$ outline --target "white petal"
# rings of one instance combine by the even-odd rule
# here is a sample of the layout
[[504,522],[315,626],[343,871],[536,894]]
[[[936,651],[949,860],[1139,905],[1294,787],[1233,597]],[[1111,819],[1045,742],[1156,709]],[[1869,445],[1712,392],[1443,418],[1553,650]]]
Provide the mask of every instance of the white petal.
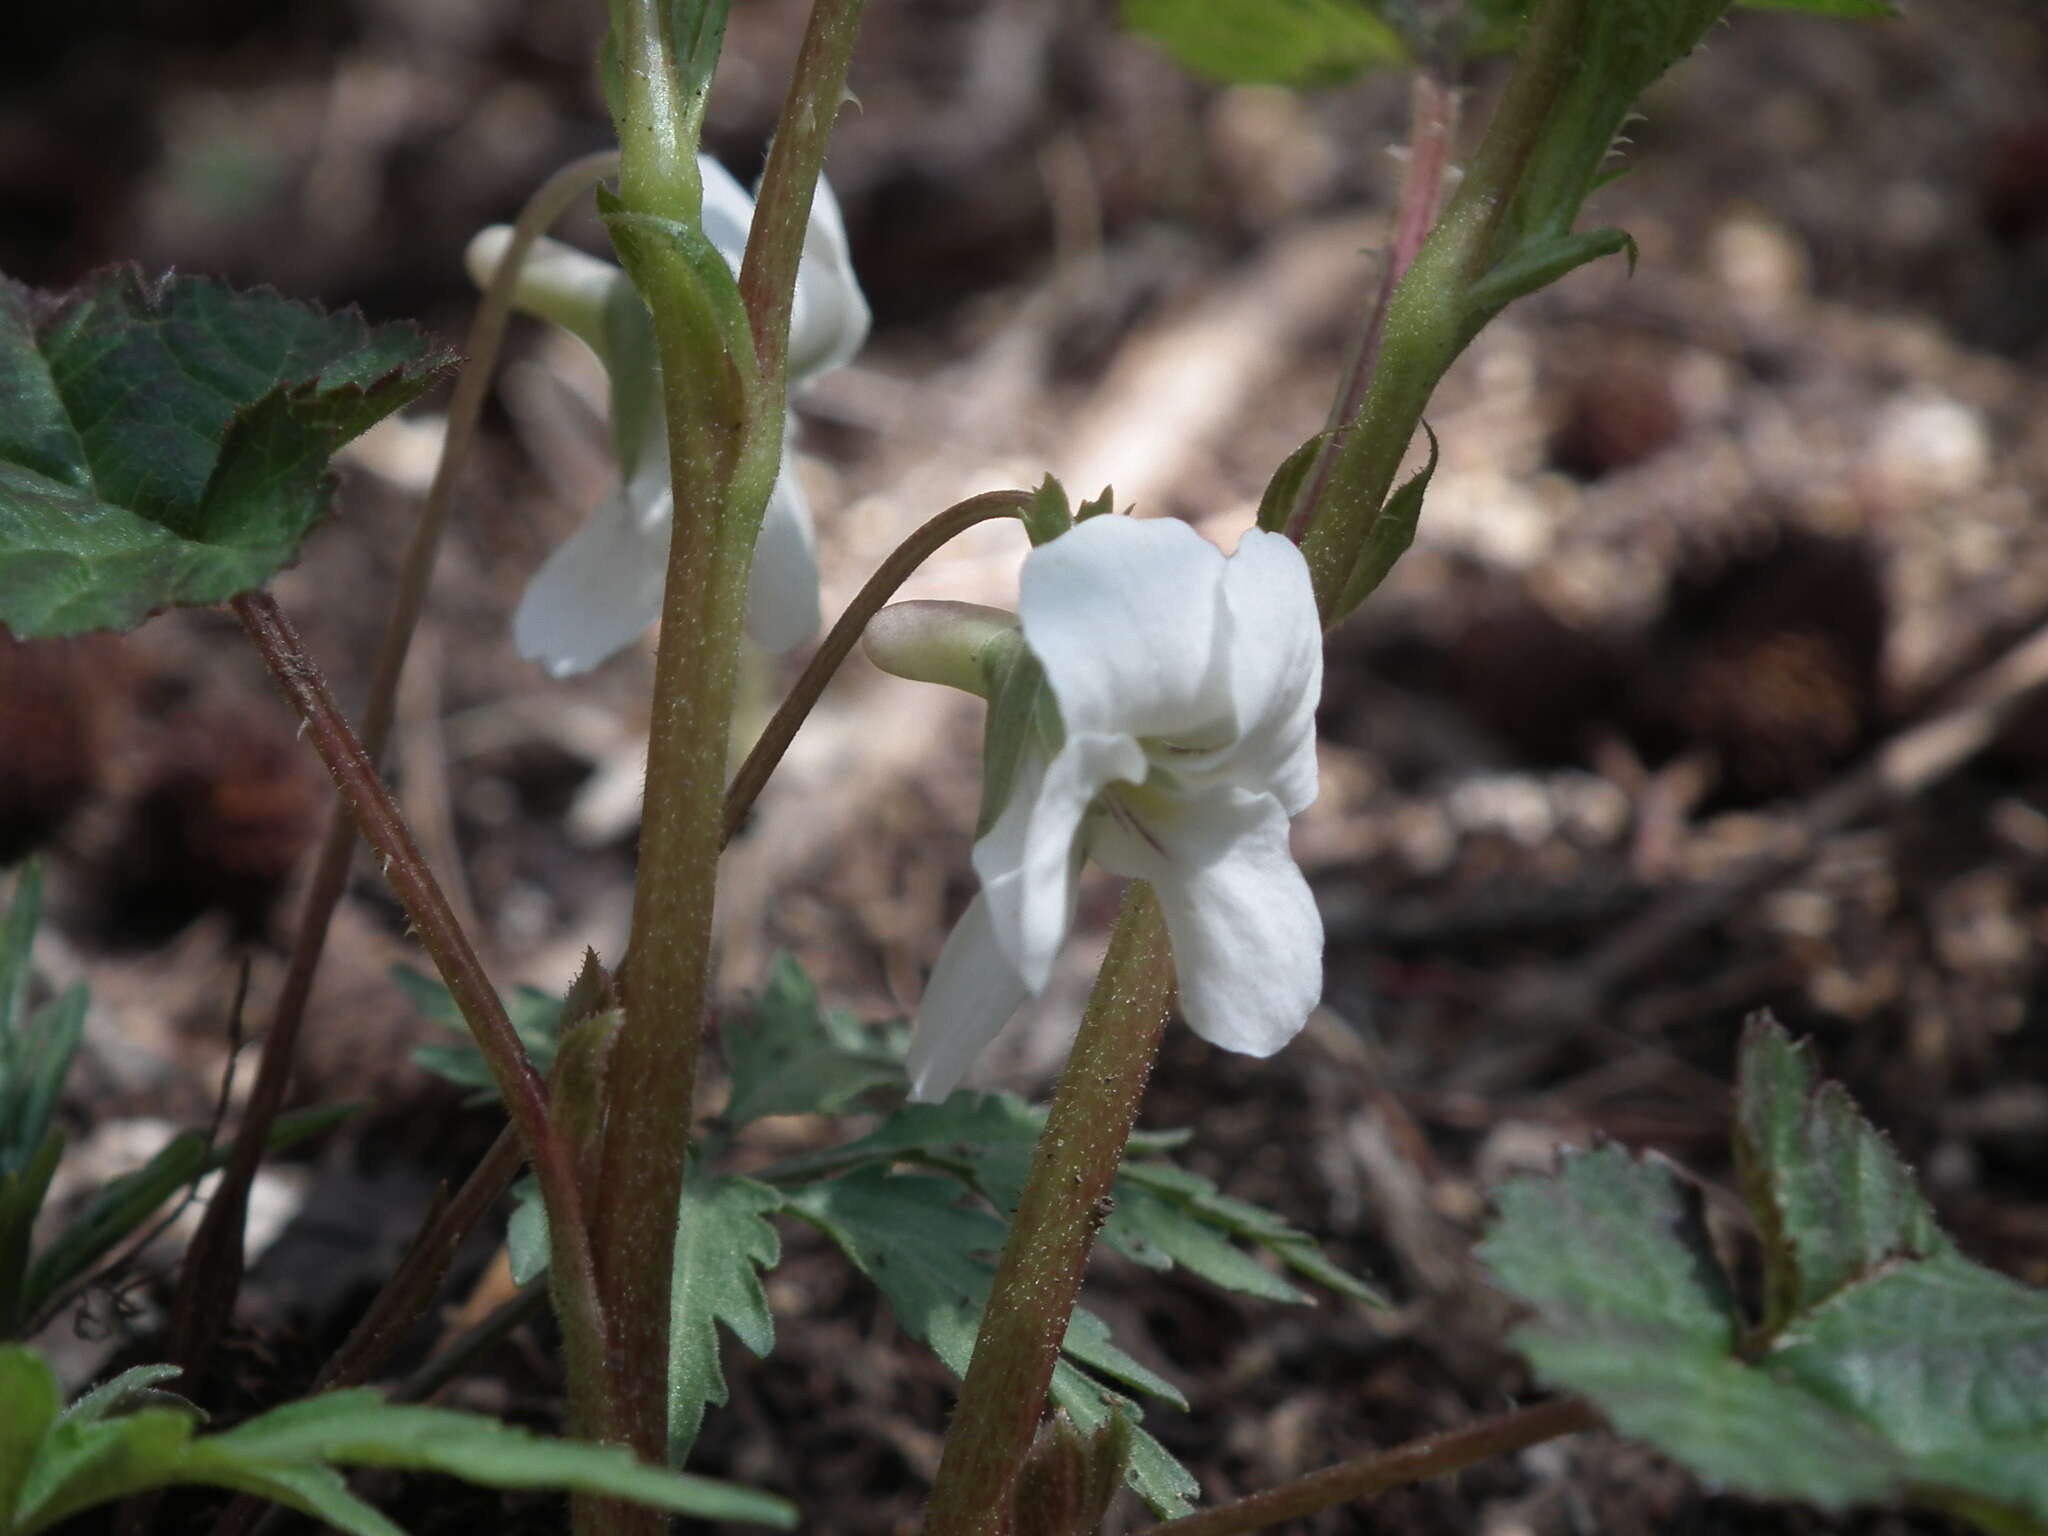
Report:
[[1271,790],[1289,816],[1300,814],[1316,797],[1315,713],[1322,683],[1323,635],[1307,565],[1296,546],[1283,535],[1254,529],[1245,533],[1235,554],[1226,562],[1222,588],[1232,697],[1240,741],[1218,766],[1245,788]]
[[1288,816],[1273,796],[1226,788],[1189,798],[1113,795],[1105,804],[1106,814],[1090,832],[1090,854],[1113,873],[1152,881],[1172,940],[1181,1013],[1196,1032],[1218,1046],[1256,1056],[1270,1055],[1298,1034],[1321,996],[1323,927],[1312,893],[1288,849]]
[[871,312],[854,276],[843,218],[829,186],[821,177],[816,186],[793,298],[788,353],[789,378],[792,384],[846,364],[864,343],[871,324]]
[[946,942],[926,986],[906,1064],[912,1079],[911,1099],[928,1103],[944,1099],[1024,1000],[1028,992],[993,935],[987,903],[978,896],[969,905]]
[[724,166],[710,156],[699,154],[698,159],[702,189],[702,227],[706,237],[737,276],[743,259],[754,208],[754,200]]
[[764,512],[750,572],[745,625],[751,638],[770,654],[782,654],[810,642],[821,625],[820,584],[811,511],[799,479],[791,447],[786,443],[780,472]]
[[610,491],[581,527],[548,557],[524,593],[513,622],[515,644],[521,656],[541,662],[552,675],[561,677],[589,671],[628,645],[660,617],[670,520],[634,506],[624,484]]
[[1033,994],[1043,990],[1072,919],[1077,892],[1078,834],[1090,804],[1107,783],[1144,776],[1143,751],[1128,737],[1070,735],[1061,750],[1049,763],[1033,748],[1027,748],[1017,770],[1010,798],[988,833],[974,845],[973,862],[981,881],[996,939]]
[[[605,311],[615,288],[630,281],[620,267],[543,235],[531,244],[514,285],[512,301],[515,308],[568,329],[603,359],[606,354]],[[511,244],[512,226],[495,224],[476,234],[465,251],[465,267],[478,288],[487,287]]]
[[1170,519],[1135,520],[1114,514],[1098,516],[1030,552],[1020,576],[1020,618],[1026,640],[1043,664],[1068,734],[1109,733],[1224,746],[1234,735],[1226,657],[1219,643],[1224,556],[1189,526]]

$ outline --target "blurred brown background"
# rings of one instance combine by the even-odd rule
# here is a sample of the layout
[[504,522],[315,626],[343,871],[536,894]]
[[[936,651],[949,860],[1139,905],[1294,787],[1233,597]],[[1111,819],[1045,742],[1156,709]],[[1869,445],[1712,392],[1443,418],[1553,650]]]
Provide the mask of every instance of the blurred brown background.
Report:
[[[1293,1048],[1255,1064],[1173,1035],[1145,1121],[1198,1128],[1192,1161],[1232,1193],[1273,1203],[1402,1298],[1394,1314],[1269,1309],[1104,1262],[1095,1306],[1197,1405],[1152,1425],[1218,1498],[1499,1407],[1532,1388],[1498,1339],[1511,1314],[1468,1259],[1489,1182],[1601,1134],[1668,1151],[1712,1181],[1725,1178],[1725,1080],[1744,1011],[1777,1008],[1894,1135],[1975,1257],[2048,1282],[2048,1012],[2040,961],[2048,862],[2048,713],[2001,673],[1975,751],[1871,794],[1857,767],[1917,724],[1969,703],[1987,665],[2048,621],[2048,28],[2033,0],[1916,0],[1900,20],[1862,26],[1743,11],[1654,93],[1591,217],[1636,235],[1639,270],[1609,261],[1510,311],[1454,369],[1429,416],[1445,448],[1414,553],[1331,649],[1322,799],[1298,830],[1330,927],[1328,1008]],[[905,531],[958,496],[1044,473],[1233,538],[1280,458],[1319,425],[1385,236],[1406,94],[1394,77],[1301,95],[1196,82],[1085,0],[874,0],[830,168],[878,324],[870,349],[806,398],[804,441],[833,610]],[[0,271],[55,286],[116,258],[226,275],[462,336],[471,305],[460,249],[563,161],[609,142],[590,63],[603,7],[566,0],[224,0],[192,7],[45,0],[13,9],[0,62]],[[259,1021],[288,939],[293,875],[325,809],[323,785],[225,619],[188,613],[117,640],[0,649],[0,858],[42,849],[55,886],[41,973],[92,978],[96,1000],[72,1127],[103,1178],[208,1111],[227,1055],[226,1003],[247,954]],[[565,684],[516,660],[503,626],[527,574],[599,494],[607,469],[575,403],[536,366],[578,376],[575,356],[517,330],[407,688],[395,769],[411,819],[459,891],[502,978],[560,988],[586,942],[615,957],[624,934],[650,647]],[[881,1018],[907,1009],[969,885],[977,713],[854,664],[812,722],[732,859],[724,947],[735,998],[778,944],[795,949],[834,1000]],[[252,1396],[296,1391],[412,1230],[432,1181],[463,1169],[494,1129],[406,1060],[429,1035],[383,977],[408,951],[394,903],[363,871],[324,970],[299,1095],[378,1099],[356,1127],[282,1171],[240,1348]],[[949,1402],[946,1380],[812,1236],[792,1229],[773,1361],[731,1360],[736,1406],[706,1429],[701,1466],[807,1497],[807,1530],[908,1529]],[[1934,1531],[1938,1522],[1756,1511],[1604,1437],[1587,1437],[1303,1528],[1401,1533]],[[352,452],[340,512],[277,591],[352,699],[438,434],[437,401]],[[744,181],[757,171],[804,7],[738,0],[707,137]],[[1042,1089],[1087,983],[1091,944],[1075,943],[1054,995],[990,1057],[985,1082]],[[546,1351],[516,1342],[456,1396],[545,1423],[557,1400]],[[392,1506],[415,1531],[554,1528],[551,1511],[431,1489]],[[1002,601],[1022,549],[995,531],[936,562],[917,591]],[[52,1346],[85,1372],[116,1346],[146,1354],[156,1318],[146,1284]],[[1467,123],[1481,122],[1494,70],[1476,70]],[[1092,886],[1083,915],[1099,928],[1114,892]]]

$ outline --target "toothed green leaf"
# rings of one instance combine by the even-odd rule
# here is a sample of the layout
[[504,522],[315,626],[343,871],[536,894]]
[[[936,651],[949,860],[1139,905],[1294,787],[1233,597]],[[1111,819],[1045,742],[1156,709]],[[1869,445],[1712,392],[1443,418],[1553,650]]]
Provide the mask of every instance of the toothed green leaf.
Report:
[[765,1217],[783,1207],[783,1195],[770,1186],[736,1176],[699,1176],[694,1173],[685,1183],[677,1236],[672,1290],[669,1386],[669,1459],[672,1466],[683,1463],[700,1427],[706,1405],[725,1405],[729,1393],[720,1362],[720,1323],[757,1358],[764,1358],[774,1346],[774,1324],[760,1276],[780,1261],[780,1237]]
[[2048,1530],[2048,1295],[1967,1261],[1938,1229],[1903,1165],[1836,1084],[1819,1085],[1810,1058],[1770,1021],[1756,1020],[1743,1038],[1737,1118],[1742,1184],[1765,1243],[1769,1316],[1764,1327],[1749,1329],[1670,1169],[1611,1148],[1567,1156],[1554,1177],[1514,1181],[1498,1193],[1499,1215],[1481,1251],[1500,1284],[1538,1314],[1514,1338],[1542,1378],[1593,1399],[1617,1429],[1650,1442],[1714,1482],[1755,1496],[1800,1499],[1833,1511],[1860,1504],[1908,1502],[1945,1510],[2002,1536]]
[[303,537],[326,515],[334,489],[327,462],[339,447],[428,388],[454,360],[408,325],[370,326],[352,311],[332,315],[267,291],[239,292],[212,278],[173,276],[150,282],[131,267],[98,272],[67,293],[45,294],[0,277],[0,621],[22,638],[130,628],[165,606],[214,604],[259,587],[296,557]]
[[770,1115],[842,1113],[875,1089],[901,1086],[904,1077],[900,1056],[847,1013],[822,1007],[814,985],[792,957],[780,953],[773,959],[767,984],[751,1008],[727,1014],[720,1036],[732,1078],[732,1092],[722,1118],[733,1127]]

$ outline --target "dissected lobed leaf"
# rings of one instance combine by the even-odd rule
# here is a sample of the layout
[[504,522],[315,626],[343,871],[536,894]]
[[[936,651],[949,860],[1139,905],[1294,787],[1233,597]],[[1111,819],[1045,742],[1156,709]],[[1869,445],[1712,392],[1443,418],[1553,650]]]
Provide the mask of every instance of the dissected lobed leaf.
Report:
[[128,628],[167,606],[217,603],[261,585],[296,556],[302,538],[326,514],[334,489],[327,462],[340,446],[426,390],[454,360],[409,325],[371,326],[352,310],[333,315],[268,291],[239,292],[209,277],[168,276],[154,282],[125,266],[96,273],[66,294],[45,294],[0,277],[0,620],[22,638]]
[[[1163,1271],[1176,1263],[1224,1288],[1277,1301],[1303,1303],[1308,1298],[1234,1243],[1243,1242],[1270,1253],[1287,1268],[1356,1300],[1382,1305],[1377,1291],[1328,1260],[1308,1234],[1261,1207],[1223,1195],[1210,1180],[1166,1162],[1138,1161],[1123,1164],[1101,1237],[1107,1247],[1149,1268]],[[762,1174],[776,1181],[910,1161],[954,1174],[1003,1211],[1015,1209],[1045,1115],[1015,1095],[959,1091],[940,1104],[904,1104],[871,1133],[839,1147],[779,1164]],[[1186,1138],[1180,1132],[1134,1135],[1129,1151],[1140,1156],[1164,1152]]]
[[693,1170],[684,1187],[672,1280],[668,1426],[670,1464],[680,1465],[694,1442],[707,1404],[725,1405],[729,1393],[720,1362],[720,1323],[759,1359],[774,1347],[774,1324],[760,1276],[780,1262],[780,1236],[766,1217],[783,1207],[783,1194],[769,1186],[738,1176],[705,1176]]
[[[962,1206],[959,1185],[921,1174],[894,1174],[870,1167],[793,1192],[785,1208],[819,1226],[884,1294],[904,1331],[925,1342],[956,1375],[964,1376],[994,1272],[992,1258],[1004,1242],[1005,1224],[987,1212]],[[1092,1431],[1115,1412],[1131,1419],[1133,1453],[1126,1480],[1162,1518],[1185,1512],[1195,1484],[1182,1467],[1138,1425],[1136,1407],[1070,1363],[1077,1360],[1121,1383],[1186,1407],[1176,1389],[1110,1343],[1106,1324],[1081,1308],[1070,1323],[1064,1349],[1069,1358],[1056,1364],[1050,1393],[1054,1406],[1066,1412],[1083,1431]]]
[[1766,1249],[1767,1326],[1745,1334],[1726,1280],[1689,1219],[1679,1184],[1667,1167],[1609,1148],[1567,1156],[1553,1177],[1515,1181],[1498,1193],[1498,1216],[1482,1251],[1501,1285],[1537,1311],[1515,1340],[1545,1380],[1590,1397],[1619,1429],[1647,1440],[1715,1482],[1756,1496],[1798,1498],[1830,1509],[1900,1499],[1942,1508],[1998,1533],[2048,1530],[2048,1295],[1969,1262],[1938,1229],[1902,1162],[1835,1084],[1819,1085],[1811,1061],[1773,1022],[1758,1018],[1744,1034],[1736,1120],[1743,1186]]
[[[460,1008],[442,981],[409,965],[392,965],[387,974],[421,1016],[462,1038],[459,1044],[417,1046],[411,1054],[416,1065],[469,1092],[467,1103],[473,1106],[497,1102],[501,1096],[487,1062],[471,1038]],[[560,1043],[564,1001],[537,988],[520,984],[502,996],[507,1013],[536,1071],[544,1077],[552,1071]]]
[[773,1114],[841,1114],[871,1090],[900,1085],[903,1075],[900,1057],[880,1044],[847,1012],[822,1008],[813,983],[791,956],[779,952],[772,962],[767,984],[748,1015],[728,1014],[720,1036],[732,1078],[732,1092],[722,1118],[733,1127]]

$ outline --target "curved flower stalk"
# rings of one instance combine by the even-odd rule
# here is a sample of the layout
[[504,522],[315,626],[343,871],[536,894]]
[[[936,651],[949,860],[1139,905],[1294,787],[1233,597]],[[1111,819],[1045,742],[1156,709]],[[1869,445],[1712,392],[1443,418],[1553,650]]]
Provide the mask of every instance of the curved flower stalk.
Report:
[[[1182,522],[1098,516],[1034,550],[1024,564],[1017,622],[1057,707],[1058,729],[1027,729],[1008,799],[972,854],[982,888],[947,941],[927,986],[909,1059],[916,1099],[944,1098],[1027,995],[1042,992],[1072,920],[1081,860],[1154,885],[1171,936],[1182,1016],[1210,1042],[1258,1057],[1277,1051],[1301,1029],[1320,996],[1323,928],[1311,891],[1288,849],[1288,822],[1315,799],[1314,711],[1321,687],[1322,635],[1305,560],[1284,536],[1252,530],[1229,559]],[[942,659],[934,631],[950,633],[976,658],[990,655],[993,613],[960,605],[905,605],[879,616],[868,647],[883,667],[929,681],[963,681],[963,669]]]
[[[541,565],[514,615],[514,639],[520,653],[560,677],[588,671],[626,646],[659,618],[673,508],[666,437],[656,412],[660,395],[650,320],[623,269],[545,237],[534,244],[514,291],[516,307],[566,328],[593,349],[611,377],[613,435],[621,476],[583,525]],[[788,651],[813,638],[820,624],[819,583],[811,512],[786,437],[782,467],[763,516],[749,582],[748,635],[769,652]],[[794,293],[788,356],[791,388],[847,362],[866,339],[870,312],[853,276],[843,220],[827,185],[819,182]],[[703,232],[736,274],[744,257],[753,201],[723,167],[701,155]],[[511,240],[509,226],[491,226],[471,240],[465,264],[480,287],[489,281]]]

